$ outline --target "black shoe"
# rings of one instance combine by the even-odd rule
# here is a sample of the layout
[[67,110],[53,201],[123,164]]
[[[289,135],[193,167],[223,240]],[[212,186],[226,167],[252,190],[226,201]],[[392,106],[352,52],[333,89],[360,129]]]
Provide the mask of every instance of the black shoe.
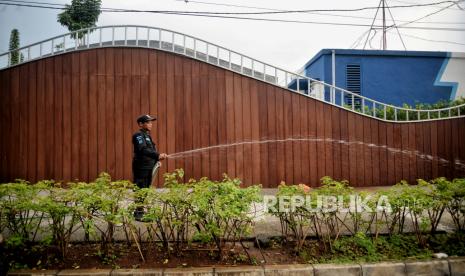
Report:
[[134,214],[134,219],[137,221],[142,222],[143,220],[144,212],[139,211],[135,211]]

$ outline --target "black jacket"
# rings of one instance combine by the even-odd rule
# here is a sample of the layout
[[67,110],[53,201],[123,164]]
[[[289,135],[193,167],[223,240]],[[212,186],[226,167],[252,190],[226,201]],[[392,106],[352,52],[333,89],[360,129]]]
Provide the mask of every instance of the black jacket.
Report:
[[133,148],[134,146],[133,165],[133,169],[150,169],[150,171],[159,160],[159,154],[157,151],[155,143],[152,140],[150,134],[144,130],[140,130],[134,134],[132,138]]

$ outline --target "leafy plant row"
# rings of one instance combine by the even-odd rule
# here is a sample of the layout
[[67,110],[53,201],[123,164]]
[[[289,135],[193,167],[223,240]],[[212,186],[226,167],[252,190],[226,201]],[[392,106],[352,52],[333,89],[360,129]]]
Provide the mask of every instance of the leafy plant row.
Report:
[[[380,233],[386,233],[390,236],[401,234],[408,230],[414,233],[420,246],[426,246],[426,235],[436,233],[440,222],[446,213],[449,215],[455,227],[455,232],[463,232],[465,228],[465,179],[456,179],[449,181],[444,178],[438,178],[431,181],[418,180],[418,185],[410,185],[404,180],[388,189],[369,193],[355,190],[349,186],[347,181],[337,181],[327,177],[323,177],[321,187],[313,189],[303,185],[290,185],[280,184],[274,208],[269,208],[269,212],[280,219],[283,237],[294,240],[297,252],[301,250],[308,236],[315,236],[323,241],[323,245],[331,247],[345,232],[354,235],[373,235],[376,239]],[[318,200],[328,196],[337,198],[339,208],[334,210],[318,209]],[[297,198],[306,198],[306,205],[295,204],[294,208],[290,208],[292,199]],[[358,207],[363,203],[370,211]],[[410,229],[406,228],[411,225]]]
[[178,170],[165,176],[165,186],[169,189],[157,190],[148,188],[139,189],[128,181],[111,181],[109,174],[103,173],[92,183],[71,183],[65,188],[59,183],[51,181],[42,181],[32,185],[24,181],[0,185],[0,231],[7,233],[7,246],[15,247],[37,242],[54,247],[65,257],[73,234],[79,229],[84,229],[84,241],[100,241],[102,255],[110,255],[117,227],[122,229],[128,243],[134,243],[138,246],[142,260],[144,257],[139,244],[142,239],[142,234],[139,230],[140,223],[134,220],[134,211],[143,209],[145,213],[142,220],[147,230],[148,241],[155,246],[159,246],[159,240],[166,254],[178,253],[193,240],[215,245],[217,257],[221,258],[226,241],[242,242],[242,238],[250,232],[253,216],[249,213],[252,203],[260,200],[259,186],[240,188],[240,181],[225,177],[223,181],[217,182],[203,178],[197,181],[192,180],[187,183],[178,182],[183,175],[183,170]]
[[[144,256],[141,247],[142,236],[156,248],[161,247],[166,254],[178,254],[192,246],[192,242],[205,243],[220,259],[229,247],[239,243],[248,253],[242,241],[253,230],[254,214],[251,207],[262,200],[259,185],[241,189],[239,180],[226,177],[221,181],[212,181],[206,178],[182,183],[183,171],[178,170],[165,175],[165,189],[139,189],[128,181],[112,181],[109,175],[104,173],[91,183],[77,182],[64,185],[51,181],[43,181],[33,184],[22,181],[0,185],[0,232],[5,233],[7,246],[16,247],[39,242],[57,249],[64,259],[72,237],[79,229],[83,229],[83,240],[89,242],[98,241],[103,255],[109,254],[114,244],[116,230],[123,232],[128,244],[137,244],[142,260]],[[314,236],[321,242],[323,247],[333,250],[340,237],[348,233],[354,236],[372,236],[375,240],[381,232],[393,236],[412,230],[420,246],[426,245],[426,235],[436,233],[440,222],[446,213],[451,219],[457,232],[465,231],[465,179],[448,180],[440,178],[427,182],[420,179],[415,187],[403,181],[389,189],[369,193],[357,191],[345,181],[337,181],[325,176],[319,188],[310,188],[304,185],[280,185],[273,208],[268,208],[268,213],[279,218],[283,239],[294,244],[297,253],[304,249],[308,236]],[[318,199],[325,196],[336,198],[342,207],[357,207],[331,210],[320,210]],[[142,220],[146,233],[141,233],[141,222],[134,221],[134,211],[144,209]],[[295,197],[304,198],[306,203],[282,211],[280,207],[288,207]],[[382,197],[390,208],[377,209]],[[365,205],[376,211],[368,212],[358,209],[359,205]]]

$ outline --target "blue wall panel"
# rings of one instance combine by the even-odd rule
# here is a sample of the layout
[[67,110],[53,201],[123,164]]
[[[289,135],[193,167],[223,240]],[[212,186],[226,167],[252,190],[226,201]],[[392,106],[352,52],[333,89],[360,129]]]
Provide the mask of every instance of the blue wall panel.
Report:
[[[417,52],[383,51],[341,50],[336,50],[336,86],[346,89],[346,66],[349,64],[359,64],[361,67],[361,93],[365,96],[386,103],[400,105],[407,103],[412,105],[416,103],[433,103],[443,100],[447,100],[451,98],[452,86],[435,86],[434,83],[440,73],[441,67],[443,63],[447,58],[447,53],[435,52]],[[319,54],[312,59],[306,66],[305,72],[307,76],[314,78],[318,78],[328,83],[332,83],[331,58],[331,50],[322,50]]]

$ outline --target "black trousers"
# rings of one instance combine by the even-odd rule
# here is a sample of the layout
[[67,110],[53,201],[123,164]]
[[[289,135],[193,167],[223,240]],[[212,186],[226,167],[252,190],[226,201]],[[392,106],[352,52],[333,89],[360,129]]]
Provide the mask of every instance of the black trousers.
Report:
[[148,169],[134,168],[133,166],[133,171],[134,183],[140,188],[149,188],[152,182],[152,169]]

